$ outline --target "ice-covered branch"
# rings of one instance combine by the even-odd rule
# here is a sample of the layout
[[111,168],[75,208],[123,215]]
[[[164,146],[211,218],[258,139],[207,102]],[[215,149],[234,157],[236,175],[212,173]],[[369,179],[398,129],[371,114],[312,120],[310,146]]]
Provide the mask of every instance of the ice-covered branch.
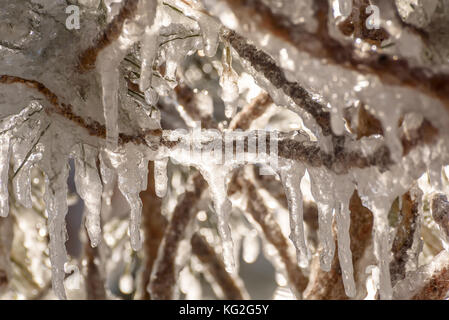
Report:
[[315,16],[318,26],[314,31],[310,31],[301,24],[294,24],[289,18],[275,12],[262,1],[258,0],[226,0],[240,21],[253,17],[248,21],[256,22],[259,29],[263,30],[290,43],[300,51],[305,52],[316,58],[323,59],[330,63],[362,73],[375,75],[388,84],[412,87],[426,94],[437,97],[447,106],[449,105],[449,75],[441,72],[435,72],[429,68],[418,66],[413,66],[406,58],[375,51],[370,52],[368,57],[357,55],[355,44],[351,42],[342,43],[332,37],[329,31],[328,22],[330,8],[327,0],[314,1],[315,11]]
[[291,255],[290,247],[291,245],[284,236],[280,227],[276,221],[273,215],[265,205],[263,199],[257,191],[256,187],[250,180],[246,179],[239,175],[235,175],[229,188],[233,192],[239,190],[247,194],[246,212],[250,215],[251,219],[261,231],[265,240],[273,246],[277,253],[277,257],[271,257],[275,260],[279,259],[282,270],[277,270],[284,274],[291,289],[297,298],[301,298],[303,292],[307,285],[308,281],[298,265],[295,257]]
[[178,203],[174,211],[167,227],[158,252],[158,257],[152,273],[149,288],[152,299],[158,300],[173,299],[176,294],[175,290],[177,281],[177,275],[180,271],[176,263],[180,241],[186,238],[191,228],[193,218],[197,212],[194,207],[200,198],[202,193],[206,189],[207,184],[200,174],[195,174],[192,178],[192,189],[184,193]]
[[206,239],[197,232],[192,235],[191,242],[192,252],[201,262],[205,267],[207,271],[213,278],[219,286],[224,298],[231,300],[242,300],[246,298],[246,295],[242,292],[240,288],[233,278],[231,274],[228,273],[222,260],[208,243]]
[[93,45],[80,54],[78,67],[80,71],[85,72],[95,68],[97,58],[101,50],[105,49],[108,46],[113,42],[118,39],[121,33],[126,20],[132,18],[137,12],[139,0],[125,0],[119,12],[112,20],[107,26],[104,31],[101,32],[94,41]]

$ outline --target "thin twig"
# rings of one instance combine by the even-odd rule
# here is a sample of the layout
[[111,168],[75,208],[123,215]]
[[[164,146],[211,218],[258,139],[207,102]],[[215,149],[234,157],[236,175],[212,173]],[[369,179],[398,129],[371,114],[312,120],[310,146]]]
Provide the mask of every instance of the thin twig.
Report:
[[291,289],[294,293],[296,297],[300,298],[309,281],[302,272],[297,263],[295,258],[290,252],[291,243],[285,238],[279,225],[272,214],[265,205],[263,199],[258,192],[254,184],[250,181],[239,176],[235,175],[231,183],[234,186],[230,187],[231,193],[239,189],[244,190],[247,194],[246,210],[250,215],[252,220],[256,222],[267,242],[274,246],[282,263],[287,280]]
[[220,287],[225,299],[230,300],[244,300],[244,294],[241,290],[238,285],[232,277],[226,270],[223,260],[218,256],[213,248],[209,244],[206,239],[197,232],[192,235],[191,242],[192,252],[207,269],[209,273]]
[[175,261],[178,254],[178,250],[181,240],[185,239],[187,231],[191,223],[196,212],[194,208],[207,186],[206,182],[198,172],[192,179],[193,189],[186,192],[182,195],[172,215],[172,217],[166,229],[158,254],[157,262],[154,268],[149,285],[149,289],[152,299],[159,300],[168,300],[174,297],[178,271]]

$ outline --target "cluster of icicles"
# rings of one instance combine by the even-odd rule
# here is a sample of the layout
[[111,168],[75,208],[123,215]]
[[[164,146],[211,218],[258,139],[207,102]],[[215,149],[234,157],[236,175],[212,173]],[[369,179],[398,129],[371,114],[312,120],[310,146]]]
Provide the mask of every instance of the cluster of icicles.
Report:
[[[227,180],[232,170],[247,163],[271,165],[269,154],[265,159],[233,158],[220,164],[215,163],[203,153],[197,157],[186,157],[185,149],[192,150],[195,143],[205,143],[192,140],[190,134],[180,135],[165,131],[164,138],[182,142],[170,149],[162,147],[156,152],[129,143],[123,146],[118,146],[118,115],[119,65],[131,46],[138,41],[142,42],[140,90],[146,93],[151,87],[152,65],[157,52],[158,25],[162,23],[156,9],[157,1],[146,0],[139,3],[138,15],[125,28],[119,40],[101,52],[97,65],[102,81],[104,111],[107,133],[106,145],[102,147],[95,147],[83,142],[60,147],[71,139],[65,139],[63,130],[43,119],[35,119],[34,115],[40,112],[42,105],[33,102],[19,114],[2,119],[0,141],[0,214],[5,217],[8,213],[8,181],[9,163],[12,155],[14,173],[12,183],[17,201],[26,207],[31,207],[30,173],[33,166],[37,164],[46,176],[46,189],[45,200],[50,238],[50,256],[53,274],[52,281],[54,291],[59,298],[65,298],[64,281],[67,258],[65,246],[65,216],[67,212],[67,185],[69,156],[75,159],[75,177],[76,187],[87,208],[86,224],[92,246],[97,246],[101,239],[100,216],[102,199],[105,195],[103,188],[117,176],[118,187],[130,205],[130,235],[132,248],[138,251],[141,247],[140,227],[141,203],[139,193],[146,188],[148,161],[155,161],[155,184],[157,196],[163,197],[167,190],[167,164],[169,158],[181,164],[196,167],[208,183],[218,221],[218,230],[222,240],[224,261],[228,272],[235,273],[234,249],[228,220],[233,207],[227,196]],[[317,204],[319,213],[319,238],[322,249],[320,258],[322,270],[330,270],[335,248],[332,230],[332,222],[335,216],[337,230],[338,252],[345,290],[349,298],[356,295],[349,235],[350,218],[349,201],[355,188],[365,204],[374,214],[374,235],[375,253],[378,260],[377,278],[381,299],[391,299],[393,295],[389,272],[390,250],[388,213],[394,199],[406,192],[428,167],[417,150],[412,152],[387,172],[381,173],[377,168],[355,169],[344,175],[337,175],[325,168],[309,167],[302,163],[289,160],[280,160],[278,166],[272,168],[282,181],[289,204],[291,233],[290,237],[297,251],[298,264],[302,267],[308,266],[311,256],[305,237],[301,188],[301,181],[307,171],[311,180],[311,192]],[[184,13],[197,21],[202,33],[204,54],[208,56],[214,56],[218,46],[219,24],[207,15],[186,6]],[[227,115],[231,116],[236,112],[230,107],[235,99],[234,75],[228,58],[223,64],[221,85],[225,91],[224,100],[227,106]],[[439,173],[444,159],[437,158],[437,154],[448,154],[441,145],[439,150],[425,149],[433,160],[432,173]],[[101,165],[97,170],[97,159]],[[433,175],[438,181],[439,175]]]

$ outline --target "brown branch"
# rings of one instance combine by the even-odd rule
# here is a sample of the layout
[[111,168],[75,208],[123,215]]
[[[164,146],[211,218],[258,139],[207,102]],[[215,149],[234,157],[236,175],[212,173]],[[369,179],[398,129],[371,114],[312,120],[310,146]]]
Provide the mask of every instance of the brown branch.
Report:
[[262,73],[265,77],[275,88],[280,89],[296,103],[300,107],[313,116],[317,123],[322,128],[324,136],[334,135],[331,129],[330,122],[330,113],[326,110],[327,108],[314,99],[311,94],[296,82],[288,81],[283,71],[269,55],[263,51],[258,49],[253,45],[249,43],[246,39],[234,31],[224,28],[222,32],[222,37],[224,41],[228,42],[239,55],[243,59],[247,60],[256,71]]
[[231,195],[239,191],[245,192],[247,197],[246,208],[246,212],[251,216],[251,220],[255,222],[266,240],[269,243],[274,247],[283,265],[285,275],[292,291],[298,299],[302,294],[307,285],[308,280],[302,272],[297,263],[296,257],[292,255],[289,248],[292,244],[285,238],[279,225],[272,214],[265,205],[263,199],[257,191],[256,186],[249,180],[236,173],[231,180],[228,193]]
[[196,232],[192,235],[191,242],[192,252],[207,269],[210,274],[215,280],[220,287],[226,300],[244,300],[244,295],[232,277],[226,270],[224,263],[221,258],[217,255],[215,251],[209,244],[205,238]]
[[260,0],[226,0],[240,21],[250,21],[256,24],[258,30],[262,30],[282,39],[293,45],[300,51],[305,52],[318,59],[326,59],[327,63],[339,66],[365,74],[372,74],[377,76],[385,83],[394,85],[407,86],[439,99],[449,108],[449,75],[442,73],[436,73],[424,67],[412,67],[406,59],[396,57],[377,52],[371,52],[369,58],[362,58],[355,54],[356,50],[353,44],[343,44],[330,36],[328,28],[328,18],[329,6],[327,0],[315,0],[316,16],[319,26],[315,32],[310,32],[304,29],[302,25],[296,25],[290,22],[287,17],[275,13]]
[[[94,120],[90,119],[87,120],[73,112],[73,107],[69,104],[61,102],[57,95],[40,82],[34,80],[30,80],[14,76],[6,75],[0,75],[0,84],[12,84],[16,83],[24,85],[29,88],[36,90],[40,93],[47,99],[51,106],[44,108],[47,114],[55,113],[63,117],[86,130],[89,135],[98,137],[102,139],[106,139],[106,130],[105,126]],[[162,136],[162,130],[158,129],[154,130],[146,130],[134,135],[119,133],[119,144],[123,145],[129,142],[139,145],[142,144],[146,144],[145,138],[147,135],[156,136]]]
[[108,46],[113,42],[118,39],[122,31],[124,24],[126,20],[132,18],[136,13],[139,0],[125,0],[119,12],[107,26],[105,30],[100,33],[94,41],[93,45],[86,50],[80,54],[78,68],[80,72],[85,72],[91,70],[95,68],[96,60],[99,52]]
[[139,194],[142,201],[142,225],[145,236],[144,239],[143,248],[144,256],[142,276],[141,281],[142,285],[141,290],[141,299],[148,300],[152,298],[148,288],[153,267],[158,254],[158,250],[161,244],[168,222],[161,212],[162,200],[156,196],[155,190],[154,171],[154,162],[150,161],[148,165],[148,178],[147,189]]
[[[318,259],[314,259],[314,268],[311,269],[316,272],[310,276],[312,283],[311,287],[307,289],[305,298],[311,300],[333,300],[348,299],[345,293],[338,254],[338,245],[336,240],[335,243],[336,249],[332,263],[330,272],[323,271],[318,265]],[[371,211],[364,207],[356,191],[355,190],[350,200],[349,208],[351,213],[350,238],[350,243],[353,265],[356,266],[360,262],[371,239],[371,232],[373,224],[373,217]],[[354,277],[356,281],[360,275],[356,272],[357,268],[354,268]]]
[[241,110],[232,120],[229,126],[229,130],[234,130],[238,129],[243,130],[249,130],[252,122],[261,116],[266,112],[268,108],[273,102],[270,96],[265,92],[258,96]]
[[173,299],[175,287],[177,280],[177,269],[175,262],[180,242],[187,236],[187,230],[193,219],[196,213],[194,208],[207,186],[206,182],[198,172],[193,178],[193,189],[184,193],[178,203],[172,215],[172,217],[166,229],[158,254],[158,260],[150,280],[149,289],[152,299],[159,300],[166,300]]
[[[351,168],[364,168],[372,166],[377,166],[382,170],[386,170],[393,164],[388,147],[384,145],[379,147],[372,155],[366,157],[360,152],[349,151],[347,152],[341,147],[337,146],[335,154],[330,154],[326,153],[319,148],[316,142],[312,142],[308,141],[302,142],[287,138],[281,139],[278,143],[278,155],[283,158],[302,162],[310,166],[317,167],[323,166],[333,171],[338,174],[345,173]],[[29,80],[13,76],[0,75],[0,84],[6,84],[19,83],[36,90],[42,94],[50,103],[53,108],[45,108],[47,114],[56,113],[73,122],[77,125],[87,130],[90,135],[104,139],[106,134],[106,130],[105,126],[94,120],[87,120],[73,113],[71,105],[58,102],[59,98],[52,92],[42,84],[34,80]],[[420,143],[424,143],[429,144],[433,143],[438,132],[428,121],[424,120],[422,126],[415,132],[409,132],[402,135],[402,142],[404,149],[404,155]],[[119,134],[119,143],[124,144],[131,142],[135,144],[147,144],[146,137],[151,136],[159,138],[159,144],[155,145],[150,145],[151,148],[157,148],[161,145],[171,148],[178,144],[180,140],[173,141],[162,139],[163,132],[160,128],[153,130],[144,130],[139,133],[134,135],[130,135],[122,133]],[[269,142],[269,135],[267,135],[267,148],[266,153],[270,153]],[[245,138],[245,151],[248,151],[248,140]],[[223,148],[226,146],[222,143]]]

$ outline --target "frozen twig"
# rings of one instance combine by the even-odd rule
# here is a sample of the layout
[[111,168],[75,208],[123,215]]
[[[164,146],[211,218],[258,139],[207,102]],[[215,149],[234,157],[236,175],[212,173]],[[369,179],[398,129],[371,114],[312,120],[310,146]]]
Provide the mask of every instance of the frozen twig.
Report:
[[308,281],[298,265],[295,257],[289,251],[290,242],[285,238],[279,225],[272,214],[265,205],[263,199],[257,191],[256,186],[249,180],[241,177],[235,176],[235,180],[230,184],[237,184],[233,188],[229,188],[235,191],[237,186],[242,190],[247,193],[246,211],[256,223],[267,242],[273,245],[283,265],[285,275],[291,289],[294,293],[296,297],[300,298],[307,285]]
[[241,290],[230,274],[226,271],[225,266],[221,258],[216,253],[214,249],[210,246],[205,238],[196,232],[192,235],[191,242],[192,252],[201,262],[220,287],[225,299],[232,300],[243,300],[245,295]]
[[[372,166],[376,166],[385,171],[393,162],[390,156],[390,152],[387,146],[381,145],[372,155],[364,156],[361,152],[340,150],[331,154],[322,151],[316,142],[308,141],[301,142],[296,140],[290,139],[287,134],[287,138],[281,138],[278,143],[278,155],[283,158],[302,162],[310,166],[317,167],[323,166],[338,174],[345,173],[351,168],[366,168]],[[13,76],[0,75],[0,84],[20,83],[36,90],[46,97],[51,104],[51,108],[46,108],[46,113],[56,113],[71,121],[77,125],[87,130],[90,135],[105,139],[106,135],[106,127],[94,120],[86,120],[82,117],[73,113],[71,105],[60,102],[58,97],[41,83],[33,80],[29,80]],[[181,142],[179,139],[174,141],[163,139],[163,131],[159,129],[145,130],[133,135],[119,133],[119,143],[124,144],[130,142],[140,145],[141,144],[148,145],[147,137],[149,136],[158,138],[154,145],[149,145],[150,148],[156,149],[163,145],[169,148],[175,146]],[[438,132],[428,121],[424,121],[421,127],[412,135],[402,135],[402,142],[405,155],[413,148],[421,143],[431,144],[434,140]],[[248,139],[245,137],[245,151],[248,151]],[[226,144],[222,143],[223,149]],[[266,153],[270,152],[268,147]],[[215,140],[210,143],[215,144]]]
[[252,122],[264,114],[268,108],[273,102],[270,96],[265,92],[258,96],[252,101],[248,104],[238,113],[236,115],[232,120],[229,126],[229,129],[234,130],[238,129],[243,130],[249,130]]
[[160,247],[158,253],[158,257],[150,280],[149,289],[151,298],[157,300],[165,300],[174,298],[178,270],[175,262],[180,242],[187,236],[187,231],[191,223],[196,212],[194,208],[207,186],[206,182],[198,172],[192,179],[193,188],[182,195],[172,215],[172,217],[167,227]]
[[444,73],[436,73],[424,67],[413,66],[404,58],[389,55],[379,52],[370,52],[369,58],[361,57],[356,54],[354,44],[350,43],[341,43],[332,37],[329,32],[328,25],[329,4],[327,0],[320,0],[314,1],[316,12],[315,16],[319,27],[313,32],[308,31],[301,25],[295,25],[286,17],[275,13],[260,0],[226,0],[240,20],[244,21],[250,17],[249,21],[256,22],[259,30],[263,30],[292,44],[300,51],[305,52],[318,59],[326,59],[327,63],[333,64],[365,74],[374,74],[386,83],[414,88],[424,93],[438,98],[449,108],[449,75]]

